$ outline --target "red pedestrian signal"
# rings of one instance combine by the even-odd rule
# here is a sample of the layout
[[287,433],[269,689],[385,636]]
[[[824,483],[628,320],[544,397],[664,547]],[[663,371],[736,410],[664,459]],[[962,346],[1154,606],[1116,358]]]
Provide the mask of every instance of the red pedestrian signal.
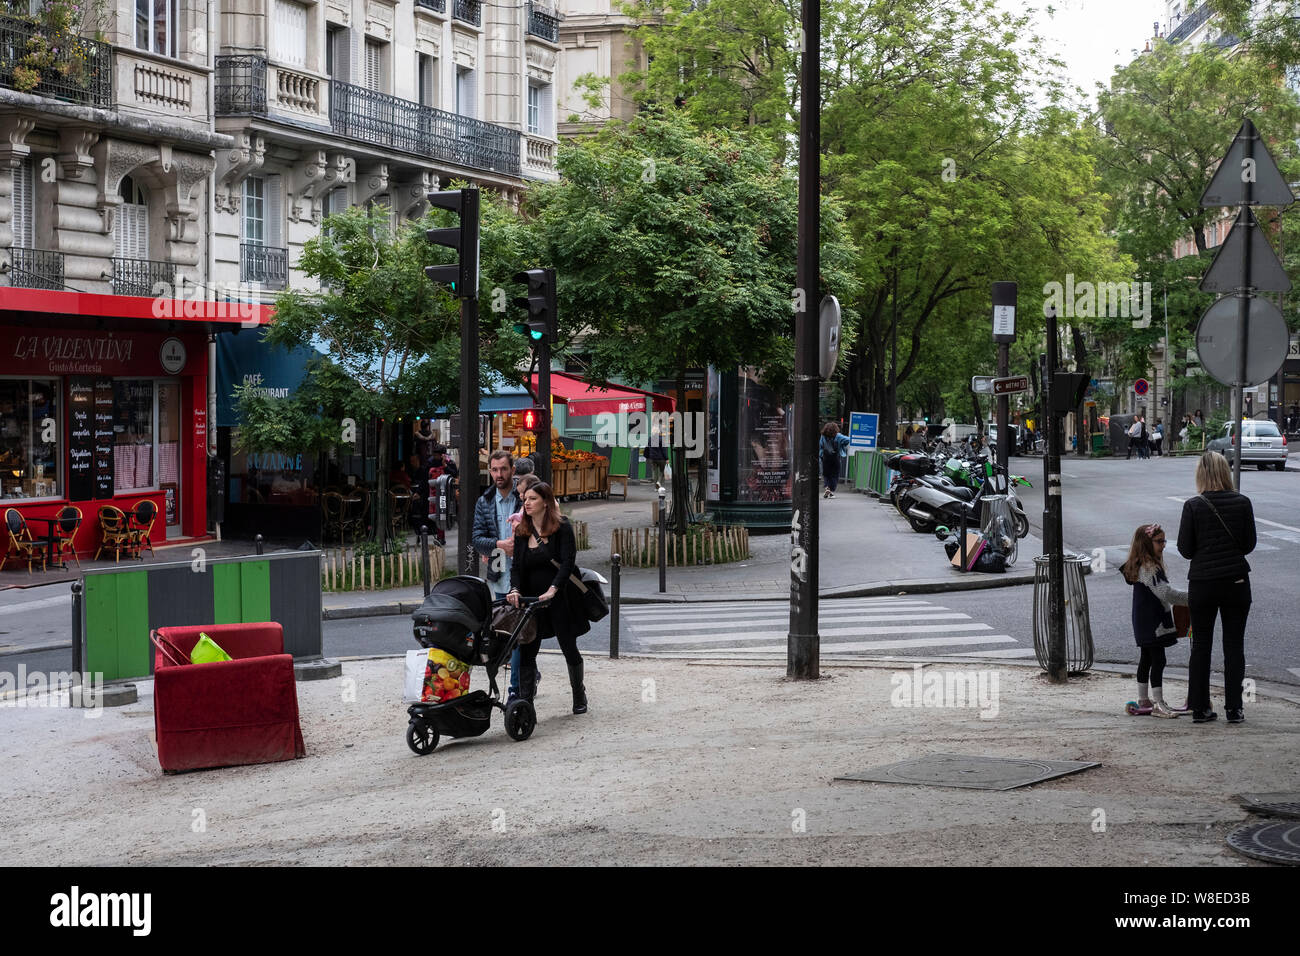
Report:
[[545,430],[546,412],[545,408],[538,406],[526,410],[523,414],[523,418],[524,428],[529,431],[538,432]]

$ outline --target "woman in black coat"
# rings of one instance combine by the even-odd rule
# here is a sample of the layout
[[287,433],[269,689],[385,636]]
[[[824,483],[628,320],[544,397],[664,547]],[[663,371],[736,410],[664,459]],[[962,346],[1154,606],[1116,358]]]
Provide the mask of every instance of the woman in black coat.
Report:
[[520,596],[535,597],[552,603],[536,612],[538,639],[522,647],[520,661],[520,686],[525,697],[531,700],[535,691],[536,660],[542,638],[556,637],[566,659],[573,696],[573,714],[587,713],[587,702],[583,680],[583,662],[577,647],[577,638],[590,630],[589,622],[569,578],[576,570],[576,539],[571,524],[562,516],[550,485],[540,481],[528,488],[523,499],[524,516],[517,526],[511,573],[511,590],[506,598],[517,608]]
[[1188,592],[1192,634],[1192,647],[1189,664],[1189,706],[1196,724],[1218,719],[1211,706],[1209,684],[1210,661],[1216,615],[1222,617],[1225,682],[1225,710],[1228,723],[1243,722],[1244,634],[1251,601],[1247,555],[1256,547],[1256,531],[1251,500],[1233,490],[1231,472],[1224,456],[1208,451],[1200,459],[1196,472],[1197,496],[1185,501],[1177,539],[1178,552],[1191,561]]

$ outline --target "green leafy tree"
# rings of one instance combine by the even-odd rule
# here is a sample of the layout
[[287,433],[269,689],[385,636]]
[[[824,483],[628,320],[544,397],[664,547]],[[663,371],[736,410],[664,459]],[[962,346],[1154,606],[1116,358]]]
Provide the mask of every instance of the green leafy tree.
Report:
[[[621,376],[638,383],[672,378],[683,395],[688,368],[758,365],[787,380],[791,369],[798,187],[790,171],[779,166],[770,146],[724,131],[698,132],[680,116],[641,115],[628,125],[610,125],[596,138],[561,149],[559,164],[564,180],[530,191],[527,210],[545,246],[544,259],[559,270],[559,308],[568,328],[585,330],[594,379]],[[812,311],[824,292],[852,298],[851,251],[834,205],[824,204],[821,289],[808,291]],[[685,451],[679,444],[672,463],[676,532],[685,533],[687,490]]]

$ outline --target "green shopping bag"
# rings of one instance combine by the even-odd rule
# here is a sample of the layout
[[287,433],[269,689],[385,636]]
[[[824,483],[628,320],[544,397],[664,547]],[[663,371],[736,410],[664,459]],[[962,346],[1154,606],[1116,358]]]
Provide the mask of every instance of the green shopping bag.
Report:
[[191,651],[190,660],[194,664],[232,660],[231,656],[202,631],[199,640]]

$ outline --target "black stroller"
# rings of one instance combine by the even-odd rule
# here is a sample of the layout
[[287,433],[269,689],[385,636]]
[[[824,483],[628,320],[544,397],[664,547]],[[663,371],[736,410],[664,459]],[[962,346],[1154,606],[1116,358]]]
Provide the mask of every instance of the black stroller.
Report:
[[486,666],[491,694],[480,689],[448,701],[412,704],[408,709],[410,719],[405,737],[412,752],[422,756],[433,752],[443,734],[451,738],[480,736],[489,728],[493,707],[504,711],[506,733],[516,741],[526,740],[536,727],[536,713],[532,703],[521,698],[503,704],[495,676],[510,657],[526,624],[540,603],[536,598],[521,598],[522,611],[510,632],[495,630],[492,626],[493,611],[507,602],[494,602],[487,584],[477,577],[461,575],[438,582],[413,616],[415,638],[424,648],[438,648],[473,666]]

